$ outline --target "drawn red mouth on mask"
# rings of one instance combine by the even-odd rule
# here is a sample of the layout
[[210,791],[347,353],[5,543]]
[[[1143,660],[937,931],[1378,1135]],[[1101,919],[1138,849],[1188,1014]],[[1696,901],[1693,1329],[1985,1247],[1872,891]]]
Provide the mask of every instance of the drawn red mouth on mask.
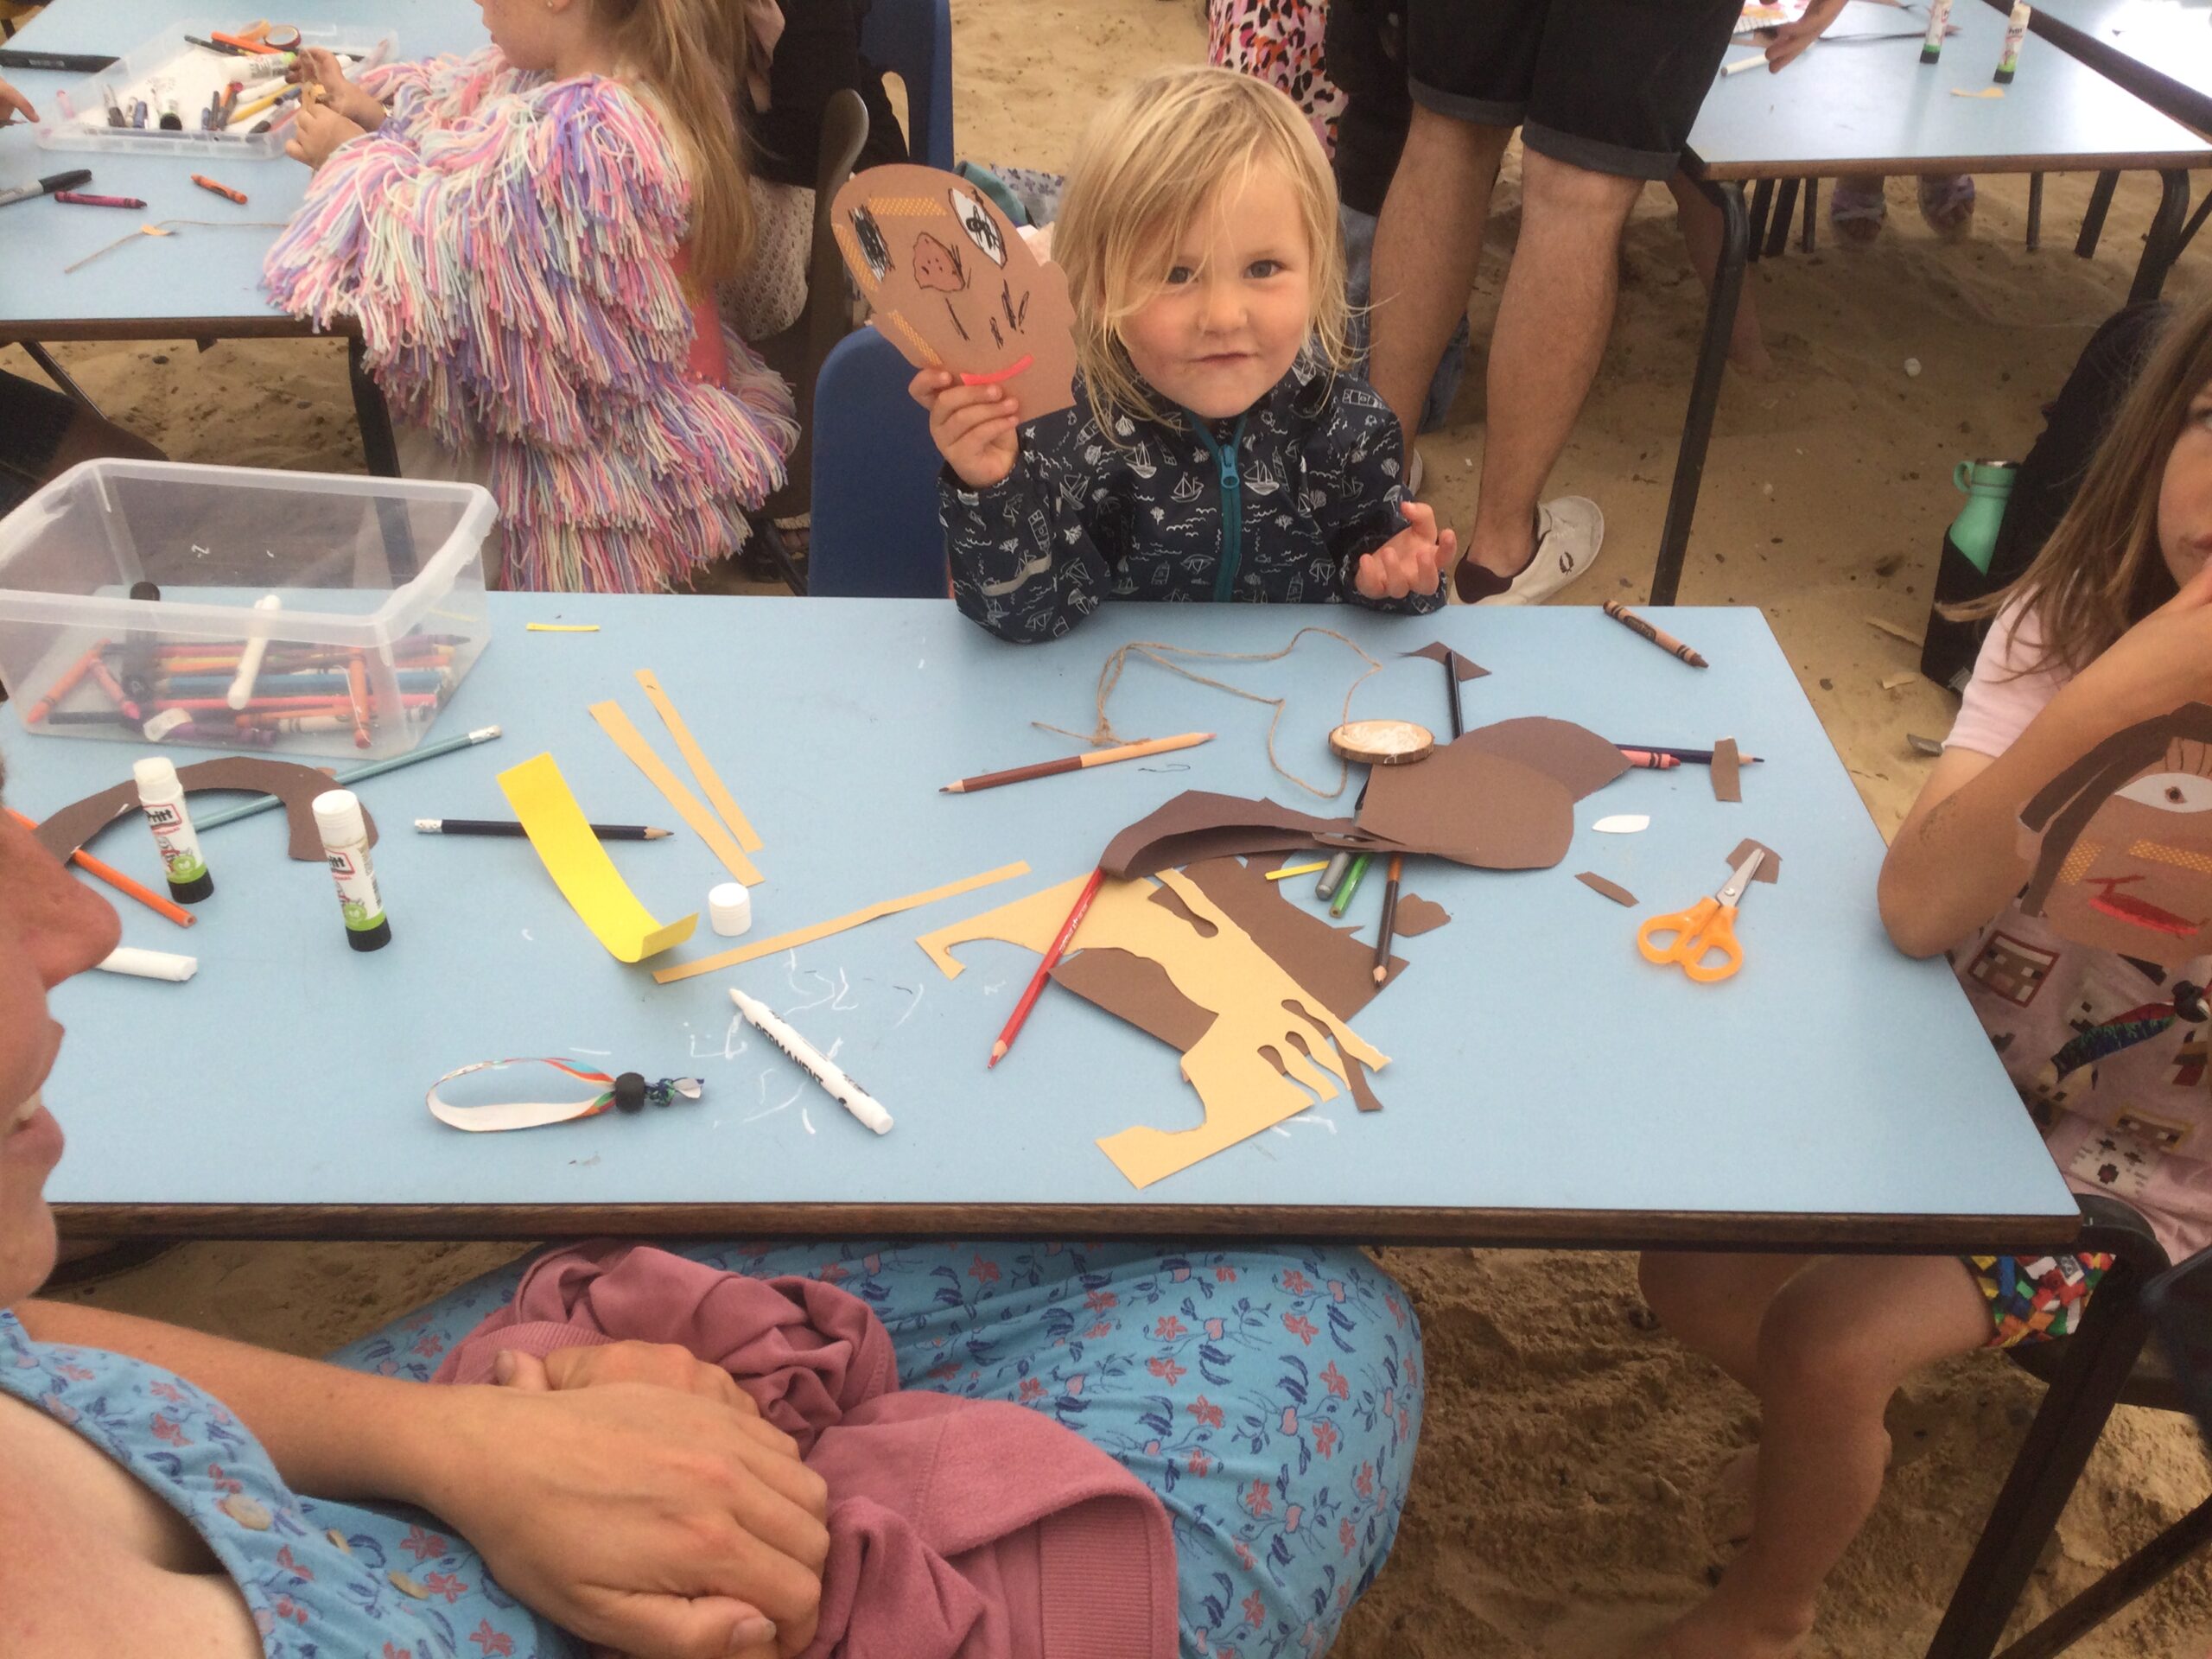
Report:
[[2088,900],[2091,908],[2102,914],[2139,927],[2178,938],[2189,938],[2199,932],[2204,925],[2202,922],[2194,922],[2140,898],[2116,892],[2117,887],[2143,880],[2139,874],[2110,878],[2088,877],[2086,884],[2103,890]]

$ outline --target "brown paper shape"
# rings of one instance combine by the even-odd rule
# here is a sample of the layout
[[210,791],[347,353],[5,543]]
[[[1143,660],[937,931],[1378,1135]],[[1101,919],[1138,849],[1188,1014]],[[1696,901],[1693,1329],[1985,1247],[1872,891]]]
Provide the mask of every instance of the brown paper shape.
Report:
[[1432,853],[1478,868],[1515,869],[1548,868],[1560,862],[1572,841],[1573,798],[1566,784],[1533,767],[1472,743],[1473,733],[1439,749],[1420,766],[1371,772],[1357,824],[1379,842],[1413,853]]
[[916,165],[899,164],[871,168],[855,175],[839,190],[831,212],[834,232],[855,283],[872,308],[876,327],[916,368],[941,368],[1001,384],[1014,395],[1024,423],[1072,405],[1073,317],[1064,273],[1057,264],[1040,264],[1014,226],[985,194],[956,175]]
[[1575,879],[1595,892],[1624,906],[1633,906],[1638,902],[1636,895],[1624,887],[1605,877],[1592,872],[1579,873]]
[[[1079,950],[1103,947],[1126,950],[1161,967],[1184,1001],[1215,1016],[1203,1036],[1183,1053],[1182,1072],[1199,1093],[1205,1117],[1198,1126],[1174,1131],[1137,1125],[1097,1142],[1133,1185],[1141,1188],[1336,1096],[1349,1058],[1376,1070],[1389,1063],[1297,982],[1188,877],[1169,869],[1159,878],[1188,911],[1216,928],[1209,938],[1152,899],[1152,882],[1109,879],[1103,882],[1071,944]],[[1088,876],[1078,877],[924,937],[917,942],[949,977],[963,970],[950,947],[979,938],[999,938],[1042,953],[1056,936]],[[1275,1049],[1281,1072],[1259,1052],[1263,1047]]]
[[1357,1059],[1347,1058],[1345,1064],[1347,1086],[1358,1110],[1363,1113],[1378,1112],[1382,1109],[1382,1104],[1374,1092],[1365,1068]]
[[[326,855],[312,810],[314,798],[337,786],[329,772],[296,763],[261,757],[229,756],[186,765],[177,770],[179,783],[188,794],[217,790],[276,796],[282,804],[289,828],[288,857],[301,861],[322,862]],[[135,781],[130,779],[55,810],[35,828],[35,839],[62,862],[115,820],[141,807]],[[363,813],[372,846],[377,839],[377,830],[365,805]]]
[[1511,759],[1557,779],[1577,801],[1614,780],[1630,768],[1620,747],[1574,722],[1541,716],[1510,719],[1469,730],[1458,742]]
[[1440,641],[1403,654],[1411,657],[1421,657],[1448,664],[1456,680],[1460,683],[1487,677],[1491,671]]
[[1740,803],[1740,756],[1736,741],[1731,736],[1715,741],[1709,769],[1715,799],[1724,803]]
[[1451,921],[1451,916],[1440,904],[1407,891],[1399,899],[1395,919],[1394,934],[1400,938],[1418,937],[1440,928]]
[[1130,878],[1205,860],[1256,853],[1281,853],[1324,844],[1363,844],[1366,840],[1355,819],[1316,817],[1262,798],[1258,800],[1188,790],[1114,836],[1099,861],[1110,876]]
[[1092,947],[1061,959],[1051,974],[1055,982],[1175,1049],[1179,1053],[1197,1045],[1217,1016],[1182,995],[1166,970],[1157,963],[1116,947]]
[[1778,854],[1761,842],[1746,837],[1728,855],[1726,863],[1732,870],[1741,863],[1751,851],[1758,850],[1765,854],[1753,878],[1754,882],[1777,883],[1781,861]]
[[[1189,866],[1184,874],[1294,979],[1318,995],[1329,1012],[1345,1020],[1356,1015],[1382,988],[1373,981],[1374,946],[1357,938],[1358,925],[1338,927],[1282,897],[1280,884],[1267,881],[1264,871],[1236,859],[1208,860]],[[1389,984],[1408,966],[1404,958],[1392,957],[1383,984]],[[1173,889],[1164,887],[1154,896],[1156,902],[1180,902]]]

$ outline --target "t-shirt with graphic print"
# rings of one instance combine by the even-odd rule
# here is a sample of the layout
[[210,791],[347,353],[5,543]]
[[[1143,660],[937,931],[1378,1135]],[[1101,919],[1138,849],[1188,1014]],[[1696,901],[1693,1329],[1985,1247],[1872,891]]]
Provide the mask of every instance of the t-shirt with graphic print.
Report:
[[[2026,916],[2017,902],[1949,954],[1955,970],[2072,1189],[2116,1195],[2149,1219],[2170,1257],[2177,1261],[2212,1243],[2212,1028],[2205,988],[2212,980],[2212,955],[2173,968],[2062,939],[2045,918]],[[1947,745],[1995,757],[2004,753],[2070,677],[2061,668],[2019,671],[2042,655],[2037,620],[2016,605],[1999,613],[1985,642]]]

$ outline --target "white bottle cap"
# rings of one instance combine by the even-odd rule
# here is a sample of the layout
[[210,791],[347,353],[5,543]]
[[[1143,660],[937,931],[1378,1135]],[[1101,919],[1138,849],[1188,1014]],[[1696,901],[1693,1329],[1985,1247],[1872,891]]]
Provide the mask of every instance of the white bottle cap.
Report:
[[181,792],[175,764],[168,757],[154,756],[137,760],[133,765],[134,779],[142,802],[149,798],[163,800],[173,798]]
[[315,798],[311,806],[325,846],[343,846],[367,840],[366,826],[357,797],[351,791],[340,789],[324,791]]
[[717,934],[725,937],[735,937],[747,931],[752,919],[749,891],[743,883],[733,881],[719,885],[711,889],[708,899],[711,925]]

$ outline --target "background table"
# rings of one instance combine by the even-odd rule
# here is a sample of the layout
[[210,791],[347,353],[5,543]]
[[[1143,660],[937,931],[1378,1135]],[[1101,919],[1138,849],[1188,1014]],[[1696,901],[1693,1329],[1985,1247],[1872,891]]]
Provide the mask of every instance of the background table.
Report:
[[2044,0],[2033,10],[2031,29],[2159,110],[2202,132],[2212,132],[2212,0]]
[[[188,933],[125,903],[128,942],[198,954],[200,977],[182,986],[86,975],[56,995],[72,1037],[48,1091],[72,1144],[49,1188],[73,1230],[175,1234],[495,1236],[791,1231],[1302,1235],[1403,1241],[1789,1243],[1900,1250],[2063,1243],[2080,1217],[1946,966],[1904,960],[1884,939],[1872,899],[1883,845],[1758,613],[1694,609],[1663,620],[1715,664],[1692,671],[1592,609],[1541,609],[1405,621],[1347,609],[1112,605],[1049,647],[1006,646],[937,601],[493,597],[494,641],[436,731],[504,723],[504,740],[365,783],[395,942],[373,956],[347,950],[325,872],[281,858],[282,818],[270,814],[207,836],[217,894]],[[1446,906],[1452,924],[1401,946],[1411,969],[1354,1022],[1393,1062],[1375,1076],[1383,1113],[1362,1117],[1344,1096],[1140,1192],[1091,1142],[1129,1125],[1195,1122],[1199,1107],[1169,1049],[1062,991],[1047,992],[1007,1062],[987,1075],[984,1058],[1036,957],[996,942],[965,947],[966,974],[945,981],[914,937],[1089,870],[1109,836],[1185,787],[1260,795],[1330,813],[1268,770],[1267,710],[1134,662],[1111,709],[1122,732],[1219,731],[1197,750],[965,797],[938,792],[952,778],[1066,752],[1031,720],[1087,728],[1100,664],[1129,638],[1263,652],[1309,620],[1343,629],[1386,660],[1352,710],[1444,722],[1437,666],[1395,654],[1440,635],[1494,671],[1464,689],[1469,724],[1530,713],[1573,718],[1616,740],[1701,744],[1731,732],[1754,754],[1742,805],[1716,804],[1703,768],[1632,772],[1579,804],[1574,845],[1555,870],[1501,874],[1414,860],[1405,886]],[[526,842],[418,836],[416,816],[507,817],[493,773],[550,749],[594,819],[677,822],[585,710],[615,697],[671,761],[674,748],[631,675],[653,668],[764,837],[755,938],[1025,859],[1033,874],[734,969],[664,987],[602,951],[558,897]],[[471,1060],[567,1052],[595,1067],[706,1078],[701,1103],[504,1135],[459,1135],[429,1117],[422,1096],[434,1078]],[[1782,882],[1753,889],[1741,917],[1747,965],[1727,984],[1700,988],[1637,957],[1637,920],[1713,891],[1743,836],[1781,852]],[[1287,766],[1324,782],[1333,770],[1323,742],[1362,664],[1342,643],[1310,636],[1285,664],[1201,667],[1290,699],[1279,747]],[[26,735],[5,718],[11,798],[35,817],[127,774],[130,745]],[[873,1138],[736,1017],[724,989],[734,982],[780,1010],[889,1106],[899,1127]],[[690,832],[611,850],[637,893],[664,919],[700,906],[721,868]],[[151,837],[126,822],[96,849],[128,872],[158,881]],[[1643,902],[1624,910],[1572,879],[1589,868],[1624,881]],[[1651,815],[1643,835],[1593,835],[1591,822],[1619,811]],[[724,948],[704,923],[661,964]],[[600,622],[596,634],[527,634],[523,621]],[[1379,872],[1352,906],[1372,938]]]
[[[1953,95],[1987,88],[2002,49],[2005,16],[1984,5],[1955,5],[1949,16],[1960,32],[1947,39],[1938,65],[1923,67],[1911,39],[1821,43],[1777,75],[1762,70],[1715,79],[1683,155],[1683,168],[1722,209],[1724,242],[1708,308],[1653,582],[1653,603],[1672,603],[1688,541],[1751,236],[1740,188],[1746,180],[2152,168],[2160,172],[2164,194],[2137,271],[2133,299],[2154,297],[2178,248],[2189,194],[2187,168],[2212,163],[2212,145],[2071,56],[2029,46],[2016,79],[1997,99]],[[1925,22],[1925,5],[1901,15]]]
[[[73,275],[64,268],[144,222],[169,219],[284,222],[301,203],[310,173],[289,157],[257,161],[41,149],[29,128],[0,130],[0,190],[69,168],[92,168],[91,192],[145,199],[143,213],[68,206],[41,198],[0,210],[7,256],[0,260],[0,342],[308,336],[312,327],[271,308],[261,289],[261,269],[276,231],[181,229],[175,235],[118,250]],[[23,49],[121,56],[178,21],[221,27],[260,15],[179,0],[84,0],[51,5],[9,42]],[[486,41],[479,11],[463,0],[295,0],[283,12],[312,44],[316,29],[369,29],[393,33],[402,58],[473,50]],[[353,384],[372,472],[396,474],[389,424],[378,396],[360,370],[355,347]],[[10,70],[4,74],[46,115],[54,93],[87,78],[81,74]],[[189,182],[196,169],[246,193],[248,204],[238,207]]]

